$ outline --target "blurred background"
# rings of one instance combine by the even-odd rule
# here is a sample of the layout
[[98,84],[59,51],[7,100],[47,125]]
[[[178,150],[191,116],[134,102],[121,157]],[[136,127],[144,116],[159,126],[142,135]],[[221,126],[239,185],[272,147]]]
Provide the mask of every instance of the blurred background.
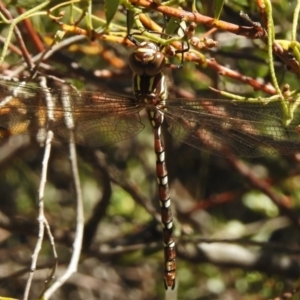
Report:
[[[163,247],[153,145],[153,133],[144,111],[140,115],[145,128],[140,134],[115,144],[94,148],[77,146],[78,164],[83,197],[85,220],[83,248],[77,272],[56,292],[52,299],[197,299],[205,300],[220,299],[226,300],[289,299],[276,297],[299,286],[300,265],[299,258],[300,226],[299,218],[300,196],[300,155],[296,153],[255,158],[245,158],[216,156],[179,142],[168,133],[167,126],[163,129],[174,217],[177,255],[177,282],[175,290],[166,294],[163,282]],[[92,1],[90,15],[88,2],[82,1],[71,7],[69,3],[59,6],[52,2],[18,24],[18,28],[25,46],[21,47],[16,32],[12,35],[0,69],[2,75],[27,78],[30,70],[23,49],[27,49],[30,59],[36,64],[38,55],[54,44],[51,54],[40,63],[38,69],[43,75],[51,75],[71,83],[81,90],[85,90],[132,95],[132,73],[128,64],[128,56],[135,48],[126,40],[128,17],[122,0],[116,11],[103,1]],[[183,67],[167,71],[171,97],[218,97],[209,87],[249,97],[267,97],[273,95],[266,38],[233,33],[230,25],[254,26],[239,15],[242,10],[255,22],[260,22],[265,29],[265,15],[258,1],[235,0],[226,2],[220,10],[223,23],[215,26],[199,21],[194,36],[201,39],[205,37],[217,42],[215,47],[204,47],[194,50],[199,60],[195,62],[184,56]],[[0,296],[22,299],[38,231],[38,190],[40,182],[44,149],[33,135],[3,135],[0,144]],[[71,257],[75,229],[76,207],[68,144],[53,141],[44,198],[45,214],[54,237],[58,256],[58,266],[55,277],[62,275]],[[290,41],[297,1],[272,1],[271,4],[276,40]],[[294,72],[298,62],[293,51],[287,47],[280,55],[274,55],[275,71],[281,88],[288,82],[291,92],[299,88],[299,72]],[[54,264],[54,260],[49,239],[45,235],[30,293],[30,299],[38,299]],[[22,16],[40,3],[1,1],[0,12],[8,19]],[[159,13],[154,5],[147,9],[143,5],[148,1],[130,1],[135,9],[139,7],[148,20],[156,23],[163,28],[170,24],[171,12]],[[195,1],[198,12],[211,20],[217,20],[219,1]],[[62,40],[54,40],[64,27],[60,24],[70,25],[80,19],[84,10],[87,14],[77,25],[84,30],[87,36],[79,35],[74,28],[65,34]],[[10,29],[3,16],[0,26],[0,48],[2,52]],[[183,1],[167,8],[189,12],[194,10],[193,1]],[[179,66],[182,59],[180,55],[169,60]],[[113,15],[109,29],[105,25],[109,14]],[[142,32],[133,26],[133,33],[142,36]],[[88,20],[91,15],[92,26],[96,31],[92,30]],[[149,32],[154,29],[144,24]],[[53,16],[60,18],[56,23]]]

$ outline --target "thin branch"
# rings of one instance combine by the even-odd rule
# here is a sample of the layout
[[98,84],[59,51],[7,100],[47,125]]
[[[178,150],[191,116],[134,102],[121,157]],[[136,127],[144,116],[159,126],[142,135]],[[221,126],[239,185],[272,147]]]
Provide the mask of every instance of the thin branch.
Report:
[[47,176],[47,172],[50,155],[51,149],[51,144],[53,137],[53,133],[50,129],[47,133],[46,145],[45,146],[44,157],[42,163],[42,172],[40,181],[39,192],[39,198],[38,202],[39,210],[38,218],[39,228],[38,237],[34,252],[32,256],[32,261],[29,276],[26,285],[24,293],[23,300],[27,300],[29,295],[30,288],[32,283],[34,272],[36,268],[38,256],[40,251],[42,247],[42,243],[44,235],[45,216],[44,213],[44,195]]
[[58,289],[69,279],[72,274],[76,272],[81,252],[83,238],[84,224],[84,218],[83,201],[79,175],[78,169],[76,149],[75,144],[74,127],[74,123],[73,116],[69,113],[71,105],[67,87],[63,86],[62,98],[62,102],[64,107],[65,117],[65,121],[66,125],[70,132],[69,150],[70,154],[70,160],[73,177],[73,181],[75,190],[77,212],[76,217],[76,228],[75,237],[73,245],[73,253],[68,267],[65,273],[61,277],[57,279],[51,287],[45,292],[44,297],[45,300],[49,299],[54,292]]
[[289,207],[285,205],[285,201],[284,196],[281,196],[276,193],[268,182],[257,177],[251,169],[241,160],[232,154],[232,155],[227,157],[231,165],[244,177],[256,188],[260,190],[265,193],[269,197],[282,213],[288,217],[292,222],[294,224],[300,229],[300,220],[298,215]]

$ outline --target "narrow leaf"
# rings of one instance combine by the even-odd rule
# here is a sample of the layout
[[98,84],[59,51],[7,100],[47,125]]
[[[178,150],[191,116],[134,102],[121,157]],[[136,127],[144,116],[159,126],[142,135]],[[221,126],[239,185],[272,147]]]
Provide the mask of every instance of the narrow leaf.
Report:
[[130,34],[131,28],[133,27],[134,21],[134,16],[133,12],[128,10],[127,13],[127,30],[128,32],[126,33]]
[[218,20],[221,14],[225,0],[214,0],[213,6],[214,10],[214,18]]
[[178,22],[178,18],[175,18],[171,17],[168,21],[167,25],[165,29],[165,33],[170,34],[174,34],[174,33],[178,28],[179,27]]
[[117,10],[120,3],[120,0],[106,0],[105,3],[104,7],[106,18],[107,23],[106,26],[108,27],[110,23],[114,17],[115,14]]

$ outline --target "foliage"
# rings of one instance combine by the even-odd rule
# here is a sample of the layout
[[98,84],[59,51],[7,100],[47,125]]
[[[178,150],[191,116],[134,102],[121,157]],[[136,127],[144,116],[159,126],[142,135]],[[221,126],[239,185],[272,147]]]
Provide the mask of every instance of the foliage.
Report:
[[[62,79],[80,89],[131,95],[132,73],[128,65],[128,57],[134,46],[127,38],[128,26],[133,37],[139,41],[150,41],[160,44],[162,48],[179,50],[190,44],[188,52],[168,56],[170,64],[184,67],[169,70],[170,94],[180,98],[208,97],[212,98],[228,96],[241,106],[246,100],[264,103],[277,99],[299,99],[300,49],[297,39],[299,4],[295,1],[209,1],[168,1],[132,0],[108,1],[33,2],[19,1],[0,3],[0,50],[0,72],[4,76],[26,78],[33,72]],[[290,299],[296,299],[300,273],[299,252],[300,170],[298,153],[283,146],[286,157],[279,151],[274,155],[260,158],[239,158],[234,155],[225,158],[179,143],[164,129],[167,160],[176,230],[178,280],[175,291],[167,291],[166,297],[174,299],[289,299],[277,297],[295,289]],[[116,144],[93,148],[78,146],[78,166],[84,202],[85,226],[82,252],[77,272],[55,293],[52,299],[162,299],[166,293],[163,284],[163,250],[153,151],[153,135],[145,114],[141,113],[146,127],[141,134]],[[22,299],[39,230],[37,222],[40,184],[44,149],[34,136],[18,135],[8,136],[1,128],[0,153],[0,248],[1,254],[0,299]],[[70,168],[68,145],[55,141],[52,146],[44,197],[45,215],[54,238],[58,257],[58,269],[50,238],[44,238],[30,291],[30,299],[42,299],[44,293],[55,280],[51,280],[52,272],[58,277],[65,271],[69,263],[73,246],[77,212],[73,173]],[[295,118],[299,117],[298,107],[287,101],[283,105],[283,123],[287,125]],[[48,84],[57,90],[56,80],[49,76]],[[198,25],[193,33],[191,25],[193,20]],[[165,27],[167,34],[160,33]]]

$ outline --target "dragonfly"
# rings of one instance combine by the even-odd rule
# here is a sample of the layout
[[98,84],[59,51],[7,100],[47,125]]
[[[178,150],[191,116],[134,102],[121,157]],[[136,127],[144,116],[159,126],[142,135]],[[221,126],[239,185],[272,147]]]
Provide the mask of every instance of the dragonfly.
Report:
[[173,99],[168,96],[168,88],[165,70],[166,64],[166,56],[158,45],[152,42],[141,42],[129,57],[129,64],[133,72],[133,96],[129,97],[115,94],[74,90],[68,86],[61,89],[44,88],[27,83],[0,79],[0,138],[10,134],[25,133],[44,140],[47,130],[53,130],[56,140],[68,142],[71,136],[70,131],[74,135],[75,143],[91,147],[97,147],[118,142],[132,137],[144,129],[140,112],[145,109],[153,130],[154,140],[154,149],[156,156],[156,173],[158,185],[158,193],[160,205],[164,247],[164,283],[166,289],[174,289],[176,278],[176,261],[175,240],[173,232],[173,221],[164,146],[162,135],[162,125],[166,121],[169,132],[176,138],[187,144],[199,149],[203,149],[222,156],[227,156],[232,154],[245,157],[255,157],[266,155],[296,153],[300,148],[300,108],[295,108],[290,124],[284,124],[283,119],[282,104],[280,100],[270,101],[267,105],[257,101],[237,103],[229,99],[212,99],[206,98],[184,99]]

